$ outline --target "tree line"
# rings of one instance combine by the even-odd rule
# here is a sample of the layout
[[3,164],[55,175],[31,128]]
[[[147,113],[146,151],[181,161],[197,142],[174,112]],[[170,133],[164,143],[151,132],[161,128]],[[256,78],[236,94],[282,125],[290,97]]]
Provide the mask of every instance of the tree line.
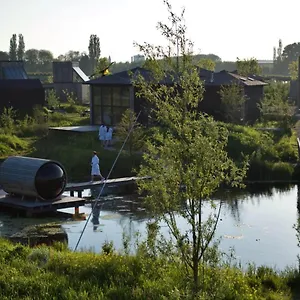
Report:
[[[100,38],[95,34],[90,35],[87,51],[82,52],[74,50],[71,50],[64,54],[54,57],[53,53],[49,50],[43,49],[26,49],[24,37],[22,34],[13,34],[9,43],[9,51],[0,51],[0,60],[23,60],[25,64],[25,68],[28,73],[52,73],[52,61],[78,61],[81,69],[89,76],[93,75],[96,76],[112,62],[111,57],[101,57]],[[297,59],[300,54],[300,42],[290,44],[284,47],[281,38],[278,43],[278,47],[274,47],[273,52],[273,66],[265,66],[261,65],[257,68],[255,73],[284,75],[296,78],[298,73],[298,68]],[[217,55],[213,54],[203,55],[194,55],[194,62],[199,66],[209,70],[213,70],[217,72],[223,70],[232,71],[238,69],[241,63],[239,59],[235,62],[224,61]],[[137,67],[142,66],[144,62],[127,62],[114,63],[109,69],[111,73],[125,71]],[[253,64],[254,59],[251,60]]]

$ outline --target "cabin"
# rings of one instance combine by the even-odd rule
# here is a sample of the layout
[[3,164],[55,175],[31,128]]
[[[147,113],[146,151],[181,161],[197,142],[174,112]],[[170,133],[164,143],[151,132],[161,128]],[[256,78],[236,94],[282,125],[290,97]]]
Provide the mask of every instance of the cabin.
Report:
[[88,105],[90,101],[89,88],[85,83],[85,82],[89,81],[89,78],[81,69],[78,62],[64,61],[56,61],[52,63],[53,69],[53,83],[44,84],[44,88],[48,91],[53,89],[56,93],[56,94],[63,102],[67,101],[67,94],[72,95],[73,99],[78,101],[79,103]]
[[[91,112],[90,116],[91,125],[99,125],[104,122],[106,125],[115,126],[121,119],[122,115],[126,109],[131,108],[137,115],[141,110],[140,122],[145,125],[149,125],[149,106],[145,100],[136,96],[136,91],[132,79],[139,74],[147,80],[152,80],[149,71],[143,68],[138,67],[129,71],[125,71],[91,80],[85,83],[90,84],[90,93],[91,99],[90,106]],[[224,71],[218,72],[214,72],[203,69],[199,69],[199,75],[205,86],[205,92],[203,96],[203,100],[199,102],[199,110],[213,116],[218,120],[222,120],[222,115],[220,115],[221,98],[219,93],[221,86],[228,85],[235,83],[239,84],[243,86],[244,92],[247,97],[245,108],[245,117],[247,121],[251,122],[259,117],[259,110],[257,105],[263,96],[263,88],[267,83],[253,78],[240,76],[237,73]],[[172,80],[167,78],[160,84],[172,84]]]
[[0,61],[0,113],[2,113],[4,109],[11,107],[18,112],[19,115],[23,116],[27,114],[30,115],[33,111],[34,106],[43,106],[45,103],[45,92],[41,82],[39,79],[29,79],[25,70],[24,65],[22,61]]

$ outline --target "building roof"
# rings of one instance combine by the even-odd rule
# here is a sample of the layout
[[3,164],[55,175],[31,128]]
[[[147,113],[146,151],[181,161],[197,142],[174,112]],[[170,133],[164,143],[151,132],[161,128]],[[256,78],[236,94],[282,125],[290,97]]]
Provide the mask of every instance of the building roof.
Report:
[[22,61],[0,61],[0,79],[28,79],[28,76],[24,68],[24,65]]
[[[215,72],[200,68],[198,68],[200,78],[204,81],[206,86],[218,86],[231,84],[235,82],[247,86],[258,86],[267,85],[267,83],[261,80],[254,78],[241,76],[235,73],[229,72],[227,71]],[[139,74],[143,76],[147,80],[151,80],[151,75],[150,71],[140,67],[137,67],[128,71],[124,71],[107,76],[100,77],[86,82],[85,83],[93,85],[132,85],[132,79]],[[168,76],[160,83],[165,84],[172,84],[175,76]]]
[[83,72],[79,66],[74,66],[72,67],[74,72],[85,82],[90,80],[88,76]]
[[38,79],[25,79],[27,80],[21,79],[10,79],[6,80],[4,79],[0,79],[0,92],[2,88],[3,89],[43,89],[43,87],[41,81]]

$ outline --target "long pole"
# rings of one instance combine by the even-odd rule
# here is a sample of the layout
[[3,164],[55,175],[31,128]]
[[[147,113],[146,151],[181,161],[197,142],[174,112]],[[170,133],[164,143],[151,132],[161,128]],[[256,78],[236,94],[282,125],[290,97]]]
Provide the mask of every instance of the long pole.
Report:
[[[88,223],[91,217],[99,199],[103,191],[106,184],[106,181],[104,181],[104,183],[97,198],[95,200],[94,205],[92,205],[92,210],[87,219],[83,229],[78,240],[74,249],[74,251],[76,251],[81,240]],[[124,141],[112,166],[106,179],[106,180],[109,179],[109,178],[122,151],[133,129],[141,113],[141,111],[140,111],[132,125]]]

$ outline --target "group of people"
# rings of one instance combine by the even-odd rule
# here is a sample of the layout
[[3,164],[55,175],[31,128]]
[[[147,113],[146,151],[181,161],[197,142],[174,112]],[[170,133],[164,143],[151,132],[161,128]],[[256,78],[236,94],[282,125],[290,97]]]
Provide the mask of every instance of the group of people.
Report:
[[110,146],[111,145],[113,129],[112,127],[109,127],[104,124],[101,124],[100,129],[99,127],[99,132],[98,136],[100,141],[101,141],[103,146],[106,147]]

